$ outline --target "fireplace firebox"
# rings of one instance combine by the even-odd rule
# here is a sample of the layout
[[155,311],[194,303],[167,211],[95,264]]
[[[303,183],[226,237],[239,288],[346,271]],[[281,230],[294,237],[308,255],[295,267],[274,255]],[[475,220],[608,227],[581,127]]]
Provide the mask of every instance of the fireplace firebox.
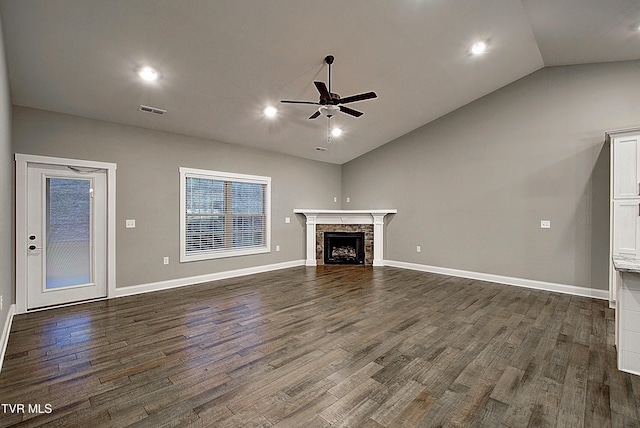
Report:
[[324,232],[324,264],[365,264],[364,232]]

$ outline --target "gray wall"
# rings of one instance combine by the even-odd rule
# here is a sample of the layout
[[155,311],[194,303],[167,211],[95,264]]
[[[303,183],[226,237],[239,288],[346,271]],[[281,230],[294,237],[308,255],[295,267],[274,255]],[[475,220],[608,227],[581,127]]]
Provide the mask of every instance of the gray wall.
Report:
[[[325,208],[333,206],[333,197],[341,197],[341,166],[307,160],[210,141],[22,107],[13,107],[13,135],[15,152],[22,153],[117,163],[117,230],[117,287],[123,287],[237,269],[304,259],[305,229],[304,219],[292,213],[293,208]],[[186,167],[265,176],[272,176],[272,252],[267,254],[185,263],[179,263],[179,167]],[[136,219],[136,229],[125,229],[125,219]],[[167,255],[171,263],[165,266],[162,259]],[[291,217],[291,224],[285,224],[285,217]],[[281,252],[275,252],[275,245],[280,245]]]
[[[604,143],[604,131],[640,126],[640,62],[631,62],[544,68],[344,165],[342,196],[352,201],[343,208],[398,208],[398,214],[391,218],[386,229],[386,259],[600,289],[607,289],[609,216],[608,209],[609,149]],[[540,220],[551,220],[551,230],[540,230]],[[422,253],[416,253],[416,245],[422,246]]]
[[[602,289],[607,289],[608,233],[608,147],[604,146],[604,131],[640,125],[640,62],[617,63],[545,68],[340,167],[226,144],[21,107],[13,107],[14,152],[113,162],[117,163],[117,282],[120,287],[294,260],[304,259],[304,219],[292,214],[293,207],[334,208],[333,197],[352,200],[341,208],[398,208],[398,214],[387,220],[385,259]],[[178,170],[181,166],[269,176],[273,177],[273,215],[272,248],[280,244],[282,251],[268,254],[182,264],[178,263]],[[137,229],[124,229],[124,219],[137,219]],[[542,220],[551,220],[551,230],[540,230]],[[10,226],[3,223],[3,231],[10,240]],[[170,256],[171,265],[162,265],[163,256]],[[13,260],[9,247],[3,261]],[[292,224],[284,224],[284,216],[292,217]],[[2,285],[11,293],[11,285]]]
[[0,333],[4,325],[10,304],[14,302],[14,263],[13,202],[13,163],[13,156],[11,146],[11,106],[3,38],[1,24],[0,25],[0,293],[3,297],[3,308],[0,312]]

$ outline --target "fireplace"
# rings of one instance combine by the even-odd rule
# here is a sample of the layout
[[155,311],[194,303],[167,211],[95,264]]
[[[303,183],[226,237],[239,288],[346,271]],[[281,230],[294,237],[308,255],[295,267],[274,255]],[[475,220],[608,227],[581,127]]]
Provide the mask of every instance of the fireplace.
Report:
[[364,264],[365,259],[364,232],[349,233],[345,232],[324,232],[324,264]]
[[324,234],[338,232],[357,233],[364,232],[364,261],[363,266],[384,266],[383,252],[384,246],[384,217],[389,214],[397,214],[397,209],[346,210],[300,209],[294,209],[294,213],[306,215],[306,266],[316,266],[324,263]]

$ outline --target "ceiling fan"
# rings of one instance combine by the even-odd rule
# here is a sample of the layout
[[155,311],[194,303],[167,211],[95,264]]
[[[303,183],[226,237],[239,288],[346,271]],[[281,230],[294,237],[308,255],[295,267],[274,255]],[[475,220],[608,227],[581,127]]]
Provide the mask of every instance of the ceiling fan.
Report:
[[339,111],[357,118],[363,115],[364,113],[354,109],[344,106],[346,104],[376,98],[377,94],[374,92],[368,92],[341,98],[338,94],[331,92],[331,66],[334,62],[334,58],[331,54],[325,57],[324,61],[328,66],[328,85],[323,82],[313,81],[320,96],[318,102],[306,101],[297,101],[281,100],[282,103],[319,105],[319,109],[308,118],[315,119],[321,115],[321,114],[329,118],[333,116]]

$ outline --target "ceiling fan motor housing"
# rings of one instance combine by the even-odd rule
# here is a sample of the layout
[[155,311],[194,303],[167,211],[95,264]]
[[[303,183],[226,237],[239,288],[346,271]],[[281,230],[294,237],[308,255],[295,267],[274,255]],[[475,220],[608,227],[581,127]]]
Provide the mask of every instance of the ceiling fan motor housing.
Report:
[[339,104],[340,99],[340,95],[336,93],[330,93],[330,99],[324,98],[321,96],[319,101],[321,105],[326,105],[328,104],[335,105]]

